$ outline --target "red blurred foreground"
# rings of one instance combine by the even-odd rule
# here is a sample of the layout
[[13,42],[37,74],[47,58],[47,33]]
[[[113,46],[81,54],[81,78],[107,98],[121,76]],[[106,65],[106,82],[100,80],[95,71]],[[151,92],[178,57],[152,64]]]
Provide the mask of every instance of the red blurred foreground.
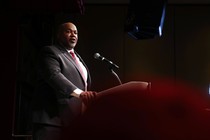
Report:
[[182,84],[178,84],[174,85],[174,83],[169,81],[157,81],[152,83],[151,90],[148,91],[145,87],[138,83],[128,83],[123,86],[119,86],[104,92],[99,95],[98,99],[94,102],[92,106],[87,109],[83,116],[76,121],[66,132],[65,139],[72,139],[83,140],[87,139],[96,140],[165,140],[210,140],[210,116],[209,105],[210,101],[204,97],[202,92]]

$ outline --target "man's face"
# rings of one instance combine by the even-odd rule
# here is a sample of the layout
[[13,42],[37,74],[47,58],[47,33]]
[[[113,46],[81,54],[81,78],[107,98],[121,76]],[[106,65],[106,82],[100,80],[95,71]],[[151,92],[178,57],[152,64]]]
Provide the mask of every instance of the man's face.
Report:
[[78,39],[78,32],[76,26],[72,23],[69,22],[67,23],[62,24],[59,30],[58,35],[58,39],[61,44],[68,49],[71,49],[75,47],[77,43]]

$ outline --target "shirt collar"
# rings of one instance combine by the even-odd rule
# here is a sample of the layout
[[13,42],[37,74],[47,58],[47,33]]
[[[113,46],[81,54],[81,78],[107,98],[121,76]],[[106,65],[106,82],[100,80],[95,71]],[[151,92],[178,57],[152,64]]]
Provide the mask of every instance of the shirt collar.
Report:
[[67,53],[70,53],[70,51],[74,52],[74,49],[65,49],[69,52]]

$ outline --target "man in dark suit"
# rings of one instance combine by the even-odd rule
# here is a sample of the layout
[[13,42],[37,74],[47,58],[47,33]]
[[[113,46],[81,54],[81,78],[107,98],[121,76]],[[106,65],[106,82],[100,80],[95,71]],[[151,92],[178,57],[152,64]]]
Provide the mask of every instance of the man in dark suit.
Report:
[[96,92],[90,90],[90,86],[91,80],[89,72],[87,67],[82,59],[74,49],[77,43],[78,39],[78,32],[76,27],[72,22],[67,22],[60,25],[58,29],[57,36],[57,41],[56,45],[43,47],[40,52],[38,64],[38,70],[39,78],[36,90],[35,91],[33,99],[33,140],[60,140],[62,130],[69,126],[75,119],[81,115],[82,111],[83,105],[87,107],[96,97]]

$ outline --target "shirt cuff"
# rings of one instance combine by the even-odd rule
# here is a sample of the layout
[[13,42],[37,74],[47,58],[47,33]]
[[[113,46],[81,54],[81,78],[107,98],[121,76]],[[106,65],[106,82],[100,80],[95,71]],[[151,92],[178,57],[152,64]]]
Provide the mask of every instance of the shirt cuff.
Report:
[[79,97],[80,95],[83,91],[79,89],[76,89],[72,92],[74,93],[71,93],[72,96]]

